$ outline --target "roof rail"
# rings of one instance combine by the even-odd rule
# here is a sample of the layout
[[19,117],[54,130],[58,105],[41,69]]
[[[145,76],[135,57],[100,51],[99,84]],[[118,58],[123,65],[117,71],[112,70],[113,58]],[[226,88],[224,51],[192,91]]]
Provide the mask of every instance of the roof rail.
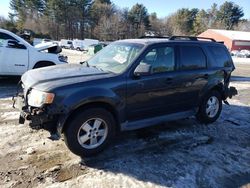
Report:
[[199,39],[204,40],[210,40],[212,42],[217,42],[215,40],[211,38],[201,37],[187,36],[172,36],[168,39],[171,40],[188,40],[195,41],[199,41]]
[[165,39],[169,39],[169,37],[165,36],[142,36],[138,38],[141,38],[139,39],[152,38],[156,38]]

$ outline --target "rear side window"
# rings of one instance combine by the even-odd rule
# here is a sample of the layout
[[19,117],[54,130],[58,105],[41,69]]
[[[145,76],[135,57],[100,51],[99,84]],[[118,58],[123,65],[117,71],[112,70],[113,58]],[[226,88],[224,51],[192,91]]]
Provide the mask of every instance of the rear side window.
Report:
[[206,58],[201,48],[197,46],[182,46],[180,47],[181,63],[181,70],[189,70],[202,69],[206,68]]
[[231,65],[231,60],[226,49],[222,47],[213,46],[209,46],[208,48],[213,58],[213,62],[212,60],[211,65],[213,67],[230,67]]

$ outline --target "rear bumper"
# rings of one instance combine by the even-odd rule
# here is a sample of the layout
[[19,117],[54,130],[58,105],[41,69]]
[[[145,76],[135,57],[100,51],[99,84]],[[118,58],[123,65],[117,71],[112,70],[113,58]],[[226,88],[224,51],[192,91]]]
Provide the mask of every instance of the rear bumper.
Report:
[[238,94],[238,92],[236,88],[234,87],[231,87],[227,88],[224,92],[224,98],[227,99],[225,98],[230,98],[230,99],[234,96]]

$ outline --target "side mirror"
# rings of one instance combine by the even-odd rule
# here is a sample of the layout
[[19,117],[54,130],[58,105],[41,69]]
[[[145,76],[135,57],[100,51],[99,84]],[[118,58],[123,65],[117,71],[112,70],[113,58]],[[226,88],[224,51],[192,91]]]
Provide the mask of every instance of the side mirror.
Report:
[[137,76],[141,76],[150,75],[151,71],[151,65],[149,65],[145,63],[140,63],[136,68],[134,72],[134,75]]
[[17,41],[13,40],[8,40],[7,45],[8,47],[13,48],[17,48],[19,44],[18,43]]
[[8,40],[7,45],[7,47],[11,48],[26,49],[25,45],[19,43],[18,41],[14,40]]

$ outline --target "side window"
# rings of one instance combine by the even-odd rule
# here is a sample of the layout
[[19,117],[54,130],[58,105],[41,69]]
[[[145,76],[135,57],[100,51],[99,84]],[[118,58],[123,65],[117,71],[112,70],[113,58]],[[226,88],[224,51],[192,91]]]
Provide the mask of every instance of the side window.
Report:
[[0,32],[0,46],[3,46],[4,45],[6,40],[11,40],[9,39],[13,40],[17,40],[16,39],[9,35],[5,33]]
[[174,71],[175,67],[175,57],[174,48],[172,47],[162,47],[158,48],[155,48],[148,52],[145,56],[141,62],[144,63],[148,64],[152,66],[152,73],[158,73],[165,72]]
[[180,47],[181,63],[181,70],[193,70],[206,68],[206,58],[201,48],[197,46],[182,46]]
[[211,63],[212,67],[230,67],[231,65],[231,60],[229,56],[227,50],[222,47],[213,46],[209,46],[208,48],[211,54],[214,59]]

